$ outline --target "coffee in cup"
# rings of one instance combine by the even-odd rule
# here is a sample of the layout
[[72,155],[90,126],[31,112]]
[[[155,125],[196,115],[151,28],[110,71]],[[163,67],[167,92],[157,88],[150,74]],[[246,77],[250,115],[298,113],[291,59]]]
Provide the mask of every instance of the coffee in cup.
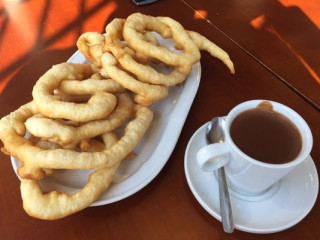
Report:
[[228,184],[235,192],[248,196],[257,196],[263,194],[282,178],[301,163],[306,160],[310,153],[312,148],[313,140],[310,129],[302,117],[292,109],[282,104],[276,102],[264,100],[252,100],[240,104],[231,110],[225,119],[224,129],[225,139],[224,143],[216,143],[207,145],[198,151],[197,156],[198,163],[202,170],[207,171],[213,171],[224,166]]
[[249,156],[255,159],[266,163],[277,164],[281,164],[289,162],[295,159],[301,150],[302,146],[302,141],[301,134],[293,122],[284,115],[274,110],[271,103],[268,101],[262,101],[257,107],[246,110],[242,112],[233,119],[230,129],[230,133],[232,140],[240,150]]

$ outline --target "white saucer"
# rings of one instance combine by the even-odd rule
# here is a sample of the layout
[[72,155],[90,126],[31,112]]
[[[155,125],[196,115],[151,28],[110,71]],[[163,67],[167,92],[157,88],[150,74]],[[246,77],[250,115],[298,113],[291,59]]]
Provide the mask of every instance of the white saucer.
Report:
[[[232,208],[234,217],[235,228],[246,232],[257,233],[269,233],[278,232],[290,228],[302,220],[310,211],[314,205],[318,194],[319,184],[317,170],[310,155],[307,160],[295,169],[281,181],[277,190],[272,196],[262,201],[249,201],[230,195]],[[204,172],[199,167],[196,161],[196,155],[198,150],[206,145],[205,136],[205,131],[207,124],[205,124],[195,132],[188,144],[185,155],[185,172],[188,184],[195,197],[204,209],[214,217],[221,221],[219,205],[219,199],[218,184],[216,178],[213,173]]]

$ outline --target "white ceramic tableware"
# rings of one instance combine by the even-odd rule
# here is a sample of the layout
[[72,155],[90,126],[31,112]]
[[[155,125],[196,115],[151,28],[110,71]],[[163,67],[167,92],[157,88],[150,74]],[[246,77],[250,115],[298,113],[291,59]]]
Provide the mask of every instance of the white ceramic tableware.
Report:
[[246,110],[254,108],[267,100],[252,100],[240,104],[231,110],[227,116],[224,130],[225,136],[225,143],[219,143],[211,144],[200,149],[197,155],[197,161],[202,170],[207,171],[213,171],[223,166],[224,166],[229,186],[235,191],[244,195],[257,195],[262,194],[296,167],[306,160],[310,153],[312,148],[313,140],[311,132],[307,124],[301,116],[293,110],[282,104],[271,101],[266,102],[271,103],[274,111],[282,114],[292,121],[299,131],[302,138],[302,147],[297,157],[293,160],[289,162],[281,164],[273,164],[259,161],[247,155],[239,149],[232,139],[230,132],[230,127],[234,119],[241,113]]

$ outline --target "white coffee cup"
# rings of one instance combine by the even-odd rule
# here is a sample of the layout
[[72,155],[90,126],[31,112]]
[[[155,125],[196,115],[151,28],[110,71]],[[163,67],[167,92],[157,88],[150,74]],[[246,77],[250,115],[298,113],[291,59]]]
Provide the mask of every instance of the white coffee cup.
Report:
[[[252,100],[240,104],[232,109],[226,117],[224,128],[225,140],[223,143],[216,143],[207,145],[198,151],[197,158],[198,163],[202,170],[207,171],[213,171],[223,166],[224,166],[229,186],[238,193],[251,196],[255,196],[264,193],[282,178],[301,163],[306,160],[310,153],[312,148],[313,142],[312,134],[309,127],[302,117],[297,113],[295,111],[284,105],[276,102],[263,100]],[[281,164],[273,164],[259,161],[247,155],[238,148],[233,141],[230,135],[230,127],[234,118],[244,111],[250,109],[255,108],[262,103],[271,103],[274,111],[284,115],[295,125],[301,134],[302,142],[301,151],[295,159],[289,162]]]

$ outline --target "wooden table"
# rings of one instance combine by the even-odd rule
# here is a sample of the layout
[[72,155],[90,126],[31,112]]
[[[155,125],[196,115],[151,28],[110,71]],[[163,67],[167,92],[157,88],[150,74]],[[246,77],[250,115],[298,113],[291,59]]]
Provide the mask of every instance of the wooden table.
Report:
[[[236,230],[230,235],[223,232],[221,223],[204,210],[193,195],[186,180],[184,168],[184,154],[189,140],[195,131],[214,116],[224,116],[236,105],[249,99],[268,99],[283,103],[297,111],[308,123],[313,133],[314,143],[311,155],[318,169],[320,158],[320,74],[319,41],[320,35],[318,22],[306,15],[302,8],[291,6],[290,1],[262,0],[257,1],[213,0],[164,0],[145,6],[136,6],[129,0],[108,1],[104,0],[41,1],[37,0],[13,1],[0,2],[0,117],[4,116],[32,99],[31,91],[38,78],[54,64],[66,61],[76,50],[75,42],[81,33],[89,31],[104,32],[105,25],[116,17],[125,18],[132,13],[139,12],[156,16],[165,15],[172,17],[181,22],[185,28],[196,31],[207,37],[228,52],[236,68],[236,75],[231,75],[222,63],[204,52],[201,59],[202,72],[200,86],[175,148],[163,169],[146,187],[129,197],[114,203],[97,207],[91,207],[60,220],[50,221],[38,220],[27,215],[23,209],[19,188],[19,181],[12,168],[9,156],[0,154],[0,239],[6,240],[17,239],[190,239],[291,239],[320,239],[319,221],[320,217],[319,199],[311,211],[301,222],[289,229],[276,233],[259,235]],[[316,11],[316,5],[308,9]]]

